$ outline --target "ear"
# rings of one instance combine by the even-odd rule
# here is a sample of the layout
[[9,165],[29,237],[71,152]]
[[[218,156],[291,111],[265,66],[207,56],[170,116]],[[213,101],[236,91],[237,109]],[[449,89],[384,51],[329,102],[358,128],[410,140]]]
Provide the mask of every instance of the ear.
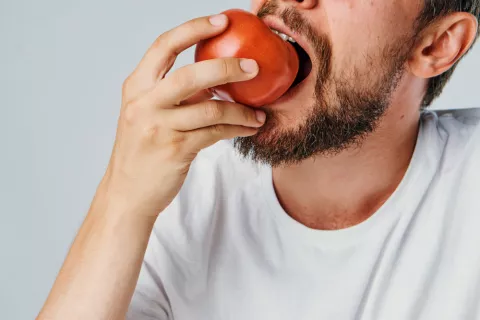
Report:
[[461,12],[455,12],[440,19],[421,32],[413,53],[409,61],[409,67],[412,73],[421,78],[431,78],[443,73],[452,67],[468,50],[474,41],[477,34],[478,22],[475,16],[469,13]]

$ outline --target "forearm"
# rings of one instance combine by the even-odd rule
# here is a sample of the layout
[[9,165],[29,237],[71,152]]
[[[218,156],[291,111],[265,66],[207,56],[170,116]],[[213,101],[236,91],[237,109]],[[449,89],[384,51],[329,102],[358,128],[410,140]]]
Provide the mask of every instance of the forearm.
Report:
[[[250,80],[258,75],[259,68],[256,61],[231,57],[208,60],[185,67],[166,77],[179,53],[203,40],[219,35],[228,28],[228,18],[225,14],[193,19],[163,34],[156,39],[135,70],[125,81],[122,87],[122,103],[115,142],[105,181],[100,186],[87,217],[76,238],[38,319],[69,320],[81,319],[96,320],[124,318],[134,291],[149,238],[156,217],[175,198],[184,183],[191,165],[198,152],[222,140],[255,135],[266,120],[264,112],[241,104],[228,101],[210,101],[211,95],[205,93],[210,88],[223,84]],[[106,196],[106,184],[118,197]]]
[[93,319],[123,319],[134,291],[150,234],[154,223],[154,219],[142,217],[141,215],[130,212],[108,197],[99,189],[88,214],[73,244],[48,298],[38,318],[39,320],[50,319]]

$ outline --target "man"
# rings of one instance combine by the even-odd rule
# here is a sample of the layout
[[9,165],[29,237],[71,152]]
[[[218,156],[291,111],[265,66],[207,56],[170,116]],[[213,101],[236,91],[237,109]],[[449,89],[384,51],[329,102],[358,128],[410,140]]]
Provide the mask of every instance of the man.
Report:
[[38,319],[211,319],[480,319],[480,165],[480,127],[475,113],[441,115],[426,109],[441,92],[459,60],[468,52],[477,36],[480,0],[417,0],[321,1],[253,0],[251,9],[268,24],[293,37],[309,55],[313,69],[303,82],[275,103],[256,109],[229,102],[211,100],[205,89],[222,83],[249,80],[259,72],[255,61],[240,59],[219,59],[193,64],[167,74],[178,53],[203,39],[222,33],[228,23],[224,15],[194,19],[160,36],[124,84],[122,109],[113,155],[85,220]]

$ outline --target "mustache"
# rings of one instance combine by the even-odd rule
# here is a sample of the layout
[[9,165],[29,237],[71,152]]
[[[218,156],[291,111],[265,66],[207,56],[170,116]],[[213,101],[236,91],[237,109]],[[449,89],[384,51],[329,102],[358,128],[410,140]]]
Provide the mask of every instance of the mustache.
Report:
[[290,28],[293,32],[304,35],[308,39],[311,41],[319,37],[320,37],[306,19],[302,15],[299,11],[292,7],[282,9],[276,0],[270,0],[265,3],[260,9],[257,14],[257,17],[261,19],[267,16],[275,16],[281,19],[284,24]]

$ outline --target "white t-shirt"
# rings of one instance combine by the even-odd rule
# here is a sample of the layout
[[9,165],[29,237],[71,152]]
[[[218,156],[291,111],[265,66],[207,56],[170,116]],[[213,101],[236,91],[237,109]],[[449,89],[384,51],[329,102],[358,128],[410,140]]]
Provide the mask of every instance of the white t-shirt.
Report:
[[336,231],[323,231],[310,229],[294,220],[281,208],[273,187],[271,167],[244,160],[236,153],[231,140],[222,141],[202,151],[193,163],[184,185],[172,203],[159,217],[151,237],[135,293],[126,319],[139,320],[155,319],[196,320],[303,320],[334,319],[391,320],[430,319],[435,320],[480,319],[480,140],[479,109],[441,115],[431,111],[424,112],[414,154],[405,176],[394,193],[374,215],[359,225]]

